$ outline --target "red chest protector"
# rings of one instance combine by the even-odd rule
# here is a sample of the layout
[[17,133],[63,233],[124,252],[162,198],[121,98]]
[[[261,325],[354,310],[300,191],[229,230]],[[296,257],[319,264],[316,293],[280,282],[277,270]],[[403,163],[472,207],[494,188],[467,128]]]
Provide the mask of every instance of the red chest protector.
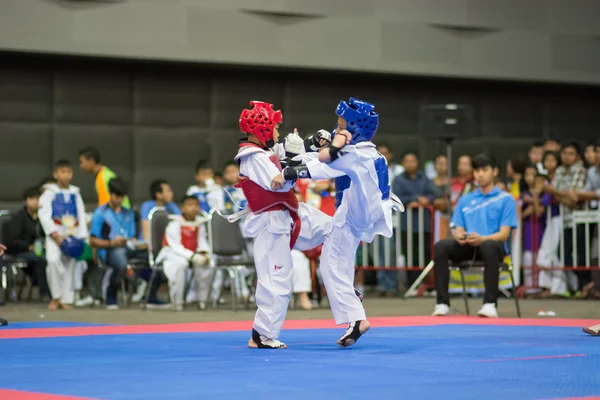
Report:
[[[246,177],[241,177],[235,187],[241,188],[248,203],[248,208],[255,214],[260,214],[264,212],[283,210],[288,210],[293,221],[291,228],[290,248],[293,248],[300,232],[301,224],[298,213],[299,203],[292,189],[287,192],[274,192],[263,188],[259,185]],[[270,157],[271,161],[281,172],[282,168],[276,153]],[[250,143],[241,143],[240,148],[249,146],[260,147]]]
[[[183,247],[187,249],[195,252],[198,247],[198,232],[199,226],[191,226],[181,225],[181,243]],[[166,235],[163,239],[163,247],[168,246]]]

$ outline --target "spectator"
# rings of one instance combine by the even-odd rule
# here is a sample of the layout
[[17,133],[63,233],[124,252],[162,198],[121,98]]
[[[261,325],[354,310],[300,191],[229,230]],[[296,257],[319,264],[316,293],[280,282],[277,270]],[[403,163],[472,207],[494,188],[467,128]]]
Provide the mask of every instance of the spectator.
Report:
[[544,170],[546,171],[546,175],[548,179],[548,182],[553,182],[556,170],[560,164],[560,156],[558,153],[550,151],[546,151],[543,156],[542,161]]
[[554,152],[559,152],[561,149],[561,142],[557,139],[551,138],[547,138],[544,142],[543,146],[544,152],[549,152],[547,151]]
[[497,163],[493,157],[482,154],[474,158],[472,164],[476,181],[479,187],[474,192],[464,195],[458,202],[452,218],[452,223],[454,227],[453,238],[442,240],[436,243],[434,257],[435,264],[434,273],[437,296],[437,302],[433,316],[443,316],[449,314],[449,307],[450,303],[448,291],[450,273],[449,268],[450,259],[454,262],[470,261],[474,258],[483,262],[484,266],[484,280],[485,286],[484,303],[478,314],[482,317],[497,317],[496,303],[498,294],[499,274],[499,267],[506,253],[505,242],[509,239],[511,230],[517,226],[516,203],[511,196],[495,187],[494,183]]
[[[582,265],[585,261],[585,248],[583,245],[585,242],[585,225],[579,225],[576,230],[578,248],[573,250],[573,242],[572,237],[573,226],[568,223],[569,216],[577,204],[577,192],[582,192],[585,184],[586,174],[585,168],[579,163],[581,154],[579,145],[574,142],[564,144],[560,155],[562,165],[556,169],[554,180],[554,186],[550,185],[546,187],[546,191],[554,196],[555,200],[563,205],[564,231],[564,258],[566,266],[574,266],[573,252],[576,251],[577,257],[577,264]],[[578,277],[580,290],[590,283],[591,276],[589,271],[575,271]]]
[[45,247],[47,264],[46,273],[52,299],[48,306],[50,310],[64,309],[69,310],[74,301],[73,276],[73,270],[76,259],[64,253],[61,247],[63,241],[68,240],[72,237],[83,239],[87,238],[88,234],[84,205],[79,188],[70,184],[73,176],[73,169],[71,163],[66,160],[60,160],[55,164],[54,171],[55,184],[47,184],[46,189],[40,198],[39,220],[46,235]]
[[218,172],[217,171],[214,175],[214,181],[215,185],[220,186],[224,186],[225,184],[224,178],[222,173]]
[[596,147],[594,143],[589,143],[591,144],[586,145],[584,151],[584,166],[589,169],[590,168],[594,167],[596,164],[596,153],[595,149]]
[[8,235],[7,242],[9,255],[11,254],[26,261],[27,265],[26,272],[31,278],[33,283],[38,283],[41,301],[49,301],[51,298],[46,276],[46,267],[47,263],[43,251],[45,235],[38,216],[40,191],[38,187],[32,187],[25,190],[23,194],[23,198],[25,203],[24,207],[11,218],[8,225]]
[[[108,187],[109,181],[117,176],[112,170],[101,163],[101,158],[99,150],[94,147],[87,147],[79,151],[79,160],[80,168],[83,172],[95,175],[95,187],[98,198],[98,206],[101,206],[109,202],[110,197]],[[129,199],[126,195],[123,201],[123,206],[131,209],[131,204]]]
[[594,158],[595,164],[588,169],[587,173],[587,177],[585,185],[582,191],[577,193],[577,201],[600,200],[600,140],[594,146],[595,151]]
[[[6,250],[6,247],[2,244],[0,244],[0,256],[1,258]],[[6,319],[0,318],[0,326],[5,326],[9,323],[8,322]]]
[[197,163],[195,178],[197,185],[193,185],[188,188],[186,195],[191,195],[197,197],[200,203],[201,210],[207,214],[212,209],[219,206],[212,200],[213,196],[208,195],[214,191],[220,190],[214,181],[214,173],[212,169],[205,160],[202,160]]
[[[418,213],[415,209],[419,207],[427,207],[433,204],[437,191],[433,183],[426,177],[425,173],[418,170],[419,163],[415,152],[406,152],[402,159],[404,169],[403,173],[395,178],[394,185],[394,192],[407,207],[413,210],[407,213],[405,218],[401,218],[401,229],[404,233],[402,236],[404,242],[401,248],[412,252],[413,265],[408,265],[409,267],[418,266],[422,266],[419,257],[419,230],[420,230]],[[425,263],[430,259],[431,249],[431,212],[426,208],[423,212],[423,224],[422,231],[424,235],[424,253]],[[397,278],[397,274],[386,271],[379,271],[378,278],[384,290],[388,292],[393,291],[397,288],[397,283],[392,279],[393,273]],[[409,287],[420,274],[420,271],[409,271],[407,274],[407,284]],[[410,217],[412,221],[412,232],[408,232],[407,221]],[[407,240],[409,235],[412,237],[412,248],[409,249]]]
[[198,307],[202,310],[206,309],[206,304],[209,294],[212,271],[210,267],[208,253],[210,252],[205,225],[206,220],[200,217],[200,210],[198,197],[188,195],[183,198],[181,208],[181,215],[171,219],[167,226],[162,248],[157,258],[157,262],[164,262],[164,271],[169,281],[169,287],[171,302],[177,311],[183,310],[187,271],[189,267],[193,267],[197,299],[201,300]]
[[241,188],[237,188],[234,186],[238,183],[239,175],[239,164],[232,160],[225,163],[223,171],[223,188],[226,190],[214,190],[209,194],[208,202],[211,204],[216,204],[216,206],[222,213],[231,214],[237,212],[243,209],[247,206],[247,202]]
[[525,170],[526,165],[528,164],[526,155],[518,155],[513,158],[507,162],[506,171],[508,183],[508,188],[509,192],[515,200],[520,198],[520,193],[523,186],[523,177]]
[[437,189],[436,197],[438,197],[434,202],[434,207],[438,210],[445,212],[448,208],[447,201],[449,195],[450,185],[450,180],[448,176],[448,161],[446,156],[439,154],[434,159],[434,166],[436,173],[436,177],[432,180]]
[[[110,180],[109,185],[109,202],[97,208],[92,217],[90,232],[91,236],[90,242],[93,247],[100,250],[96,254],[112,269],[109,285],[106,292],[106,308],[110,310],[118,309],[117,300],[117,292],[128,265],[130,258],[147,258],[147,253],[142,249],[146,246],[135,240],[136,235],[135,216],[134,212],[123,205],[124,198],[128,193],[128,186],[121,178],[117,177]],[[148,301],[148,306],[156,308],[166,304],[158,300],[156,294],[160,285],[160,279],[155,279]]]
[[544,152],[544,143],[541,141],[535,141],[532,145],[529,150],[528,155],[529,161],[532,165],[536,167],[539,172],[545,173],[543,168],[542,159]]
[[527,189],[521,193],[520,199],[523,205],[523,211],[521,215],[523,222],[523,261],[525,284],[528,288],[533,286],[531,266],[533,265],[533,255],[538,253],[546,223],[545,210],[542,199],[545,180],[544,176],[539,174],[536,164],[526,165],[524,179]]
[[471,192],[473,185],[472,163],[470,155],[462,155],[458,158],[457,167],[457,176],[451,179],[450,183],[451,189],[451,203],[454,205],[462,195]]
[[149,232],[150,228],[149,223],[149,215],[153,208],[158,207],[164,207],[170,215],[180,215],[181,213],[178,207],[173,201],[173,192],[169,184],[166,180],[159,179],[152,182],[150,186],[150,192],[152,200],[148,200],[142,203],[140,209],[140,213],[142,232],[142,239],[147,243],[149,239]]
[[393,155],[392,150],[390,145],[386,143],[380,143],[377,147],[377,151],[385,157],[388,165],[389,175],[389,180],[392,185],[392,191],[393,189],[393,183],[396,177],[404,172],[404,168],[393,160]]

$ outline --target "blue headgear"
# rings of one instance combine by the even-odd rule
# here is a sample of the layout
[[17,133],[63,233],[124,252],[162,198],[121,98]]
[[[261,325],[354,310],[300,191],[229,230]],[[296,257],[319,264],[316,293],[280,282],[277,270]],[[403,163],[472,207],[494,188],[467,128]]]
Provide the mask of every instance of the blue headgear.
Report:
[[81,257],[84,254],[85,244],[83,240],[73,237],[67,237],[63,239],[60,248],[62,253],[68,257],[77,258]]
[[366,141],[370,141],[378,129],[379,115],[374,110],[374,105],[354,98],[350,98],[349,102],[341,101],[336,110],[336,114],[346,120],[347,124],[346,130],[352,134],[351,144]]

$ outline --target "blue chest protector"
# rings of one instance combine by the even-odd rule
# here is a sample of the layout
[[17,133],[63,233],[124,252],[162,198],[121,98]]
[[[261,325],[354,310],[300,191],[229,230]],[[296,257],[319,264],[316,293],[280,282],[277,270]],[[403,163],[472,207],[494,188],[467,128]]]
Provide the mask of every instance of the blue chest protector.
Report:
[[[388,166],[384,157],[380,156],[374,160],[374,164],[378,179],[378,186],[382,193],[382,199],[386,199],[389,198],[390,192],[389,173]],[[338,208],[342,201],[343,197],[343,191],[349,188],[351,180],[348,176],[343,176],[335,179],[336,199],[335,207]]]
[[66,215],[70,215],[77,219],[77,212],[76,197],[74,193],[71,193],[66,196],[62,193],[58,193],[52,202],[52,215],[53,219],[59,220]]
[[207,196],[208,192],[199,192],[194,195],[198,198],[200,205],[201,210],[207,213],[211,212],[210,211],[210,205],[209,205]]

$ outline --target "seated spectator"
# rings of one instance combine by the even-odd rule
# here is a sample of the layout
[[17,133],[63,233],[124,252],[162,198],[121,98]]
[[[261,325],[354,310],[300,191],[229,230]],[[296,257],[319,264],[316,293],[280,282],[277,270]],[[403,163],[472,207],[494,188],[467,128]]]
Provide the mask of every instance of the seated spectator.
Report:
[[46,176],[38,185],[40,195],[43,194],[43,193],[47,187],[47,185],[56,183],[56,180],[52,177],[54,176]]
[[[430,260],[431,248],[431,212],[427,209],[423,210],[423,223],[422,232],[424,232],[424,260],[419,260],[419,232],[420,228],[417,208],[431,206],[436,198],[437,191],[433,183],[423,172],[418,169],[419,165],[418,158],[414,152],[406,152],[401,160],[405,171],[394,179],[393,191],[409,209],[415,209],[406,213],[406,218],[401,218],[402,241],[402,247],[405,251],[404,256],[408,259],[409,250],[412,254],[412,265],[408,267],[423,266]],[[378,271],[378,280],[382,286],[382,291],[388,292],[387,295],[392,295],[397,292],[397,271]],[[420,271],[407,271],[407,288],[420,276]],[[410,217],[412,222],[412,231],[408,231],[407,221]],[[408,247],[408,236],[412,236],[412,248]],[[392,262],[396,261],[395,251],[392,251]],[[380,248],[380,254],[384,252],[383,239]]]
[[[112,170],[101,163],[101,158],[99,150],[94,147],[87,147],[79,151],[80,169],[84,172],[95,175],[95,187],[98,198],[98,207],[108,203],[110,196],[108,185],[111,179],[115,178],[117,175]],[[123,207],[131,208],[131,204],[128,196],[125,196],[123,202]]]
[[39,220],[46,235],[45,245],[47,266],[46,270],[47,278],[52,298],[48,308],[52,310],[62,309],[69,310],[74,301],[73,274],[73,269],[78,255],[71,254],[62,247],[64,241],[68,241],[65,246],[70,242],[78,242],[72,238],[87,239],[88,233],[84,205],[79,188],[70,184],[73,176],[73,169],[71,163],[66,160],[59,160],[54,166],[54,177],[57,184],[47,184],[46,189],[40,198]]
[[212,190],[208,196],[208,202],[215,207],[217,207],[222,213],[231,214],[239,211],[243,209],[247,206],[247,202],[242,190],[234,186],[238,183],[239,175],[239,164],[233,160],[228,162],[224,165],[223,174],[223,188],[226,190]]
[[166,229],[162,248],[157,258],[157,262],[163,262],[165,274],[169,281],[170,298],[174,308],[178,311],[183,310],[187,270],[191,267],[194,271],[196,294],[199,300],[199,308],[202,310],[206,309],[206,303],[208,299],[213,270],[210,267],[208,255],[210,250],[207,238],[207,232],[205,226],[206,220],[200,216],[199,200],[194,196],[185,196],[182,201],[180,216],[173,216]]
[[[577,205],[578,198],[577,193],[582,192],[585,184],[587,171],[579,161],[581,160],[581,153],[579,145],[574,142],[563,145],[560,156],[562,165],[557,168],[554,177],[554,185],[550,185],[546,186],[546,192],[551,194],[557,202],[563,205],[563,219],[565,223],[563,227],[564,235],[564,256],[565,266],[574,266],[573,252],[577,253],[577,265],[582,266],[585,262],[585,225],[579,225],[576,230],[577,242],[579,245],[575,250],[573,247],[573,226],[569,222],[569,217]],[[590,287],[591,275],[589,271],[574,271],[578,278],[578,285],[580,290],[583,290],[583,295],[587,297],[587,292],[593,285],[593,283]]]
[[225,184],[224,178],[222,173],[216,172],[214,175],[214,183],[218,186],[224,186]]
[[7,236],[8,253],[13,255],[26,261],[27,265],[26,272],[31,278],[33,283],[38,283],[41,301],[49,301],[51,298],[46,276],[46,267],[47,263],[44,253],[44,246],[45,234],[38,217],[40,191],[38,187],[33,187],[25,190],[23,194],[25,205],[20,211],[13,215],[8,225],[8,238]]
[[150,186],[150,193],[153,200],[148,200],[142,203],[140,209],[140,214],[142,233],[142,238],[146,243],[149,239],[149,215],[153,208],[158,207],[164,207],[170,215],[180,215],[181,213],[178,207],[173,201],[173,192],[168,182],[162,179],[153,181]]
[[[100,249],[96,254],[112,269],[109,285],[106,292],[106,308],[110,310],[118,309],[117,300],[117,291],[120,286],[120,282],[126,271],[130,258],[147,258],[146,247],[145,243],[139,243],[136,239],[135,213],[123,205],[123,201],[128,192],[128,185],[119,177],[111,179],[109,183],[109,202],[95,210],[92,218],[90,232],[91,238],[90,242],[92,247]],[[151,309],[166,305],[157,298],[157,293],[161,280],[155,279],[149,294],[148,305]]]
[[509,239],[511,230],[517,226],[516,203],[508,193],[503,192],[494,185],[497,164],[493,157],[482,154],[475,157],[472,162],[475,179],[479,187],[473,192],[462,196],[456,206],[452,219],[454,229],[452,238],[439,241],[435,246],[434,259],[434,273],[437,296],[437,302],[433,315],[438,316],[448,315],[450,302],[448,291],[450,273],[449,266],[451,261],[455,263],[476,259],[482,261],[484,265],[484,282],[485,286],[484,303],[478,314],[483,317],[497,317],[496,303],[497,303],[499,279],[499,268],[506,253],[505,242]]
[[219,186],[216,185],[214,181],[214,173],[212,169],[206,161],[202,160],[197,163],[195,178],[197,185],[193,185],[188,188],[186,195],[191,195],[197,197],[200,203],[201,210],[207,214],[212,209],[219,206],[212,201],[212,196],[209,197],[209,194],[216,190],[220,190]]

